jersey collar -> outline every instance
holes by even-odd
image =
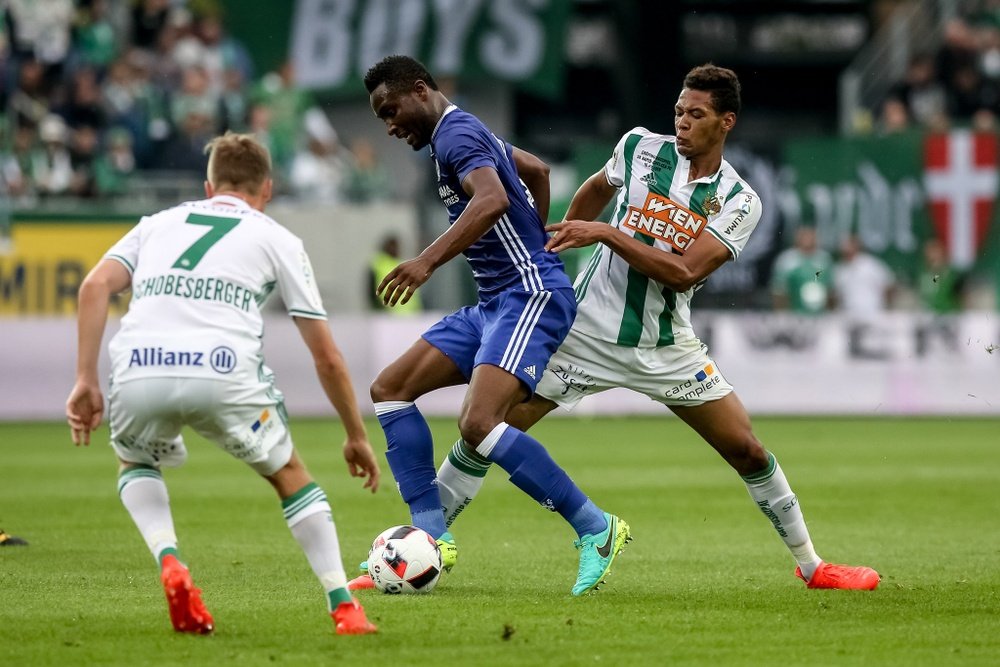
[[[444,111],[435,126],[431,136],[431,140],[433,141],[440,126],[445,117],[450,113],[458,109],[457,105],[449,104]]]
[[[239,208],[249,208],[249,205],[246,201],[234,196],[228,195],[216,195],[209,200],[213,205],[218,204],[230,205]]]

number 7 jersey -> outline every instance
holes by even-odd
[[[123,264],[132,275],[132,294],[127,314],[123,316],[120,329],[109,345],[115,382],[142,377],[205,377],[236,382],[259,380],[265,372],[262,355],[263,318],[260,309],[273,290],[279,290],[289,315],[314,319],[327,319],[302,240],[237,197],[217,196],[207,200],[188,202],[144,218],[104,255]]]
[[[667,252],[683,255],[690,246],[708,235],[716,237],[736,260],[760,218],[761,206],[758,196],[724,159],[715,174],[688,182],[690,161],[676,151],[675,137],[653,133],[638,126],[622,137],[604,169],[608,182],[619,190],[609,224],[639,241]],[[599,244],[574,283],[579,308],[573,329],[595,338],[627,347],[658,347],[675,344],[695,337],[690,320],[690,302],[701,283],[682,293],[674,292],[633,268],[603,244]]]

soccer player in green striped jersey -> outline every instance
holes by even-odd
[[[531,401],[515,407],[507,421],[521,429],[529,428],[557,406],[573,408],[583,397],[616,387],[631,389],[665,405],[713,446],[741,477],[751,497],[785,543],[797,563],[795,574],[811,588],[874,589],[881,578],[872,568],[837,565],[823,561],[813,547],[798,501],[776,460],[754,436],[746,410],[692,329],[690,315],[691,298],[713,271],[739,255],[762,214],[760,198],[723,157],[724,143],[740,112],[740,84],[734,71],[710,64],[693,68],[687,75],[674,108],[675,135],[661,135],[637,126],[621,138],[607,164],[579,187],[562,222],[546,227],[551,234],[546,249],[555,252],[597,244],[594,253],[575,281],[578,314],[569,335],[551,359]],[[439,486],[447,520],[452,521],[472,501],[489,464],[457,445],[439,470]],[[595,220],[613,199],[611,221]]]
[[[273,486],[280,499],[285,521],[324,589],[337,634],[368,634],[377,630],[349,593],[330,505],[294,449],[282,398],[264,361],[262,305],[276,288],[313,358],[321,386],[342,419],[347,436],[343,451],[350,472],[374,491],[381,475],[355,400],[347,366],[329,331],[325,312],[302,241],[263,212],[272,192],[271,163],[267,149],[250,135],[227,134],[210,141],[205,200],[187,202],[146,217],[113,246],[82,283],[79,295],[79,350],[76,381],[65,407],[74,442],[86,445],[103,417],[104,400],[98,377],[98,358],[111,296],[132,288],[130,306],[109,346],[112,369],[108,406],[111,444],[119,460],[118,494],[159,566],[174,630],[208,635],[215,625],[181,557],[161,468],[182,465],[187,454],[180,428],[187,425],[254,469]]]

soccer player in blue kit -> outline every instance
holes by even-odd
[[[385,123],[389,135],[403,140],[416,151],[430,145],[438,179],[438,192],[448,211],[451,227],[415,258],[401,263],[382,280],[376,291],[388,306],[406,302],[436,269],[462,252],[469,261],[478,285],[479,303],[458,310],[439,321],[375,379],[370,390],[376,413],[388,441],[387,459],[414,525],[428,532],[440,544],[445,568],[450,570],[457,558],[456,542],[447,530],[438,489],[431,433],[414,400],[436,389],[469,383],[458,422],[465,455],[495,463],[508,472],[513,483],[543,506],[562,515],[577,532],[581,563],[572,593],[578,596],[595,589],[604,579],[612,563],[630,537],[628,524],[596,506],[561,469],[537,440],[504,422],[509,409],[531,397],[547,362],[568,333],[577,311],[572,284],[556,254],[547,252],[544,224],[549,202],[548,169],[538,158],[496,137],[480,120],[450,103],[423,64],[407,56],[387,56],[369,70],[364,79],[375,115]],[[352,589],[372,587],[370,576],[364,574],[351,582]]]

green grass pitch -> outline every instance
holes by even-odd
[[[188,435],[189,463],[166,473],[181,549],[215,618],[217,631],[211,638],[172,633],[155,565],[116,496],[114,463],[103,426],[90,449],[72,447],[66,428],[55,424],[0,424],[0,526],[31,541],[28,548],[0,548],[0,663],[15,665],[455,665],[997,665],[1000,659],[1000,421],[945,419],[758,419],[754,430],[779,459],[802,503],[815,545],[829,561],[872,565],[884,575],[876,592],[807,591],[792,575],[793,561],[732,470],[676,418],[552,419],[533,431],[596,503],[630,522],[635,539],[616,563],[606,586],[590,597],[571,597],[577,561],[571,529],[511,486],[501,472],[493,470],[482,493],[454,526],[460,552],[458,565],[429,596],[360,595],[381,633],[367,637],[335,637],[318,584],[286,527],[273,491],[254,473],[197,437]],[[340,454],[342,431],[337,421],[294,421],[293,434],[304,459],[332,502],[349,575],[378,531],[409,520],[383,459],[384,487],[373,497],[348,476]],[[434,420],[439,460],[456,435],[453,420]],[[373,421],[368,427],[377,450],[384,448],[381,432]]]

